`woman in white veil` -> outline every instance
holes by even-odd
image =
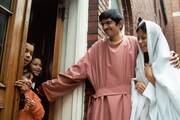
[[[180,90],[180,70],[172,66],[169,61],[170,53],[169,47],[166,39],[160,27],[155,23],[151,21],[142,20],[139,24],[137,31],[139,47],[139,53],[137,58],[136,71],[136,78],[132,82],[132,111],[131,120],[180,120],[180,94],[179,96]]]

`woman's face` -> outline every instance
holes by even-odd
[[[31,62],[34,49],[34,46],[32,44],[26,43],[25,49],[24,62],[24,66],[28,65],[30,62]]]
[[[140,28],[137,33],[138,42],[140,47],[143,53],[144,52],[148,52],[147,45],[147,35],[144,31],[143,32]]]
[[[42,70],[42,64],[40,59],[38,58],[34,58],[31,63],[30,66],[32,72],[35,76],[39,76]]]

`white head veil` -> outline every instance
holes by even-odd
[[[155,89],[153,85],[149,82],[148,81],[144,73],[144,56],[139,46],[139,53],[137,57],[136,64],[136,78],[134,80],[142,81],[147,87],[142,95],[138,93],[135,87],[134,81],[132,81],[132,98],[131,96],[132,102],[132,109],[131,120],[143,120],[141,119],[149,120],[153,119],[154,120],[156,119],[156,115],[152,115],[150,116],[144,115],[142,118],[142,114],[148,114],[148,111],[151,111],[158,112],[154,109],[148,110],[148,108],[147,107],[145,111],[145,106],[149,106],[151,104],[149,103],[154,104],[155,100]],[[139,25],[141,25],[141,24],[146,21],[143,20]]]
[[[149,57],[149,62],[152,66],[153,73],[156,80],[155,89],[155,93],[156,101],[158,106],[160,117],[158,120],[163,120],[167,119],[168,120],[172,120],[179,119],[180,117],[180,94],[179,96],[180,90],[180,70],[171,65],[169,60],[170,56],[170,50],[166,39],[160,27],[156,23],[149,21],[144,20],[140,23],[141,25],[143,21],[146,25],[147,35],[147,45]],[[142,81],[147,81],[146,77],[144,78],[144,59],[142,51],[140,49],[137,59],[136,77],[139,78],[143,79]],[[169,112],[169,114],[166,113]]]

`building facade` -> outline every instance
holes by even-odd
[[[44,62],[43,65],[43,69],[42,73],[43,79],[39,80],[42,82],[57,76],[58,73],[63,71],[72,64],[78,61],[79,58],[83,56],[86,51],[87,45],[87,37],[88,15],[88,8],[89,4],[88,0],[1,0],[0,3],[0,64],[0,109],[0,120],[17,120],[18,116],[19,100],[19,92],[17,88],[15,88],[14,83],[16,80],[21,79],[23,68],[24,48],[26,42],[33,42],[35,45],[35,50],[34,55],[41,56]],[[75,89],[72,93],[58,99],[55,103],[50,103],[49,106],[47,101],[45,101],[46,105],[43,107],[46,108],[45,119],[54,120],[68,120],[72,119],[77,120],[83,119],[84,103],[83,105],[84,97],[84,89],[83,85]],[[41,100],[44,102],[44,99]]]
[[[60,72],[62,72],[71,65],[77,62],[85,53],[87,49],[98,40],[102,39],[104,36],[101,26],[98,22],[98,17],[100,13],[109,8],[118,9],[120,13],[124,16],[124,33],[128,35],[136,35],[135,31],[138,17],[154,21],[160,25],[165,34],[168,39],[171,49],[175,50],[180,53],[180,31],[180,7],[180,1],[178,0],[171,1],[167,0],[145,0],[141,1],[137,0],[1,0],[0,3],[0,120],[17,120],[19,96],[19,92],[14,86],[14,82],[19,79],[21,79],[23,68],[23,64],[24,46],[26,42],[31,42],[35,43],[36,47],[34,54],[42,56],[44,61],[42,82],[55,76]],[[45,119],[54,120],[85,120],[88,101],[89,96],[94,93],[93,89],[89,82],[80,86],[71,93],[59,98],[56,102],[48,104]]]
[[[166,27],[166,36],[172,49],[176,51],[180,54],[180,24],[179,26],[180,20],[180,1],[178,0],[168,1],[170,0],[164,0],[166,6],[166,10],[167,14],[168,23]]]

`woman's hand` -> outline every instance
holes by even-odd
[[[25,99],[25,103],[24,110],[28,110],[33,109],[36,105],[35,101],[30,98],[26,96]]]
[[[154,86],[155,84],[155,80],[152,70],[151,66],[149,64],[145,64],[144,68],[145,74],[146,78],[147,76],[148,81],[152,83]]]
[[[141,81],[137,81],[137,84],[136,82],[135,87],[138,93],[142,94],[144,91],[146,87],[146,85]]]
[[[175,67],[180,68],[180,60],[179,56],[176,52],[172,51],[170,51],[170,63],[175,66]]]
[[[31,86],[32,83],[30,79],[28,79],[25,77],[24,76],[22,80],[19,80],[15,82],[15,86],[19,88],[21,92],[21,93],[25,93],[30,90]]]

